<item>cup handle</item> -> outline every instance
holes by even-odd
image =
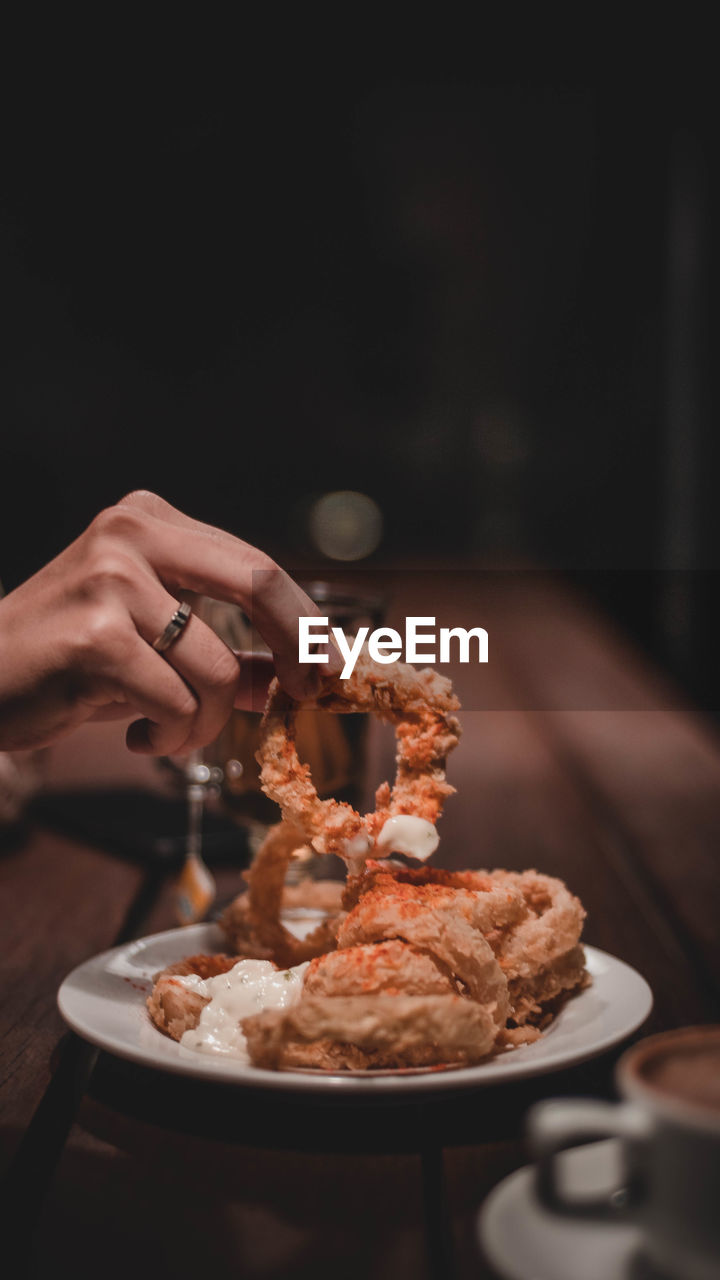
[[[535,1191],[543,1207],[562,1216],[599,1220],[610,1220],[640,1204],[644,1191],[638,1157],[649,1135],[650,1123],[645,1114],[632,1104],[613,1104],[590,1099],[558,1099],[541,1103],[532,1109],[528,1118],[528,1133],[537,1161],[535,1173]],[[625,1172],[624,1181],[599,1199],[565,1197],[558,1183],[555,1157],[560,1151],[613,1137],[622,1138]]]

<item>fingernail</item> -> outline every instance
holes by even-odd
[[[129,750],[135,753],[148,754],[152,752],[153,747],[149,734],[149,721],[145,719],[133,722],[128,728],[126,732],[126,744]]]

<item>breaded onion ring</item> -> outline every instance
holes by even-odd
[[[561,880],[532,870],[521,873],[493,871],[490,879],[496,884],[522,893],[525,909],[521,919],[515,926],[490,939],[509,984],[512,1020],[519,1025],[545,1017],[545,1006],[565,993],[588,984],[584,953],[579,941],[586,913],[581,903]]]
[[[505,871],[491,872],[491,879],[496,885],[519,890],[526,905],[527,913],[520,926],[507,934],[500,949],[500,956],[503,966],[515,976],[531,977],[540,970],[548,967],[577,945],[586,913],[580,902],[561,880],[531,870],[520,873]]]
[[[261,730],[261,746],[257,753],[262,789],[281,806],[284,819],[298,827],[317,852],[338,854],[355,871],[362,866],[389,816],[404,814],[419,816],[434,824],[440,815],[445,798],[455,790],[444,780],[446,755],[458,742],[461,727],[452,713],[460,707],[448,680],[429,669],[418,671],[406,664],[395,664],[391,675],[385,667],[361,655],[351,676],[347,680],[334,679],[316,706],[335,713],[370,712],[395,726],[397,738],[397,772],[392,790],[385,782],[376,793],[376,812],[362,816],[346,803],[318,797],[308,766],[299,762],[294,737],[296,713],[300,706],[282,690],[276,678],[272,683]]]
[[[146,1002],[151,1019],[158,1029],[178,1042],[186,1030],[192,1030],[198,1025],[202,1011],[209,999],[187,988],[176,978],[193,974],[205,979],[227,972],[234,967],[240,957],[221,954],[213,955],[197,954],[174,963],[155,975],[153,989]]]
[[[450,889],[463,889],[479,892],[486,892],[500,883],[503,876],[510,876],[511,873],[476,870],[451,870],[433,866],[410,867],[392,860],[380,861],[369,859],[359,876],[348,876],[343,897],[343,905],[349,910],[363,894],[375,888],[391,889],[393,884],[422,885],[438,885]]]
[[[585,916],[582,905],[561,880],[533,871],[519,873],[504,871],[453,871],[432,867],[410,868],[397,864],[369,861],[362,875],[348,878],[343,902],[351,910],[367,894],[374,890],[398,894],[398,886],[441,886],[448,890],[461,889],[478,896],[485,918],[475,916],[508,981],[510,1004],[509,1017],[516,1025],[524,1025],[529,1021],[542,1025],[557,1012],[557,999],[588,984],[584,952],[579,942]],[[509,895],[506,904],[495,896],[487,897],[488,890],[504,889]],[[339,937],[339,945],[346,945],[347,933]],[[461,911],[463,899],[458,899],[456,905]]]
[[[506,926],[519,919],[523,909],[522,896],[517,892],[502,886],[494,886],[483,893],[431,884],[418,885],[398,882],[390,873],[377,872],[374,887],[361,895],[355,907],[340,925],[337,940],[339,948],[397,937],[427,951],[462,982],[473,1000],[490,1008],[497,1028],[504,1026],[509,1010],[508,984],[485,933],[495,928]]]
[[[243,1020],[242,1025],[253,1065],[266,1068],[311,1067],[323,1069],[392,1068],[446,1064],[451,1065],[477,1061],[491,1052],[498,1028],[488,1008],[459,995],[397,996],[376,994],[331,998],[306,996],[291,1009],[266,1011]]]
[[[458,994],[458,988],[451,976],[441,968],[431,955],[397,939],[388,941],[356,946],[335,951],[312,960],[305,976],[303,992],[315,996],[348,996],[376,994],[399,995]]]
[[[270,828],[247,874],[248,892],[232,902],[221,918],[220,925],[231,945],[246,956],[271,959],[281,968],[290,968],[334,949],[339,915],[329,916],[304,939],[297,938],[280,921],[286,873],[293,854],[304,845],[303,833],[290,823],[282,822]]]

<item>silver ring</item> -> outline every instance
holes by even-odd
[[[186,626],[192,611],[191,604],[182,601],[161,634],[153,641],[152,648],[159,653],[166,651],[178,638]]]

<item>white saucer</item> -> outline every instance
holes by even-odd
[[[636,1265],[640,1256],[641,1234],[639,1227],[626,1223],[598,1223],[556,1216],[541,1208],[534,1195],[534,1168],[524,1167],[508,1177],[495,1188],[483,1205],[477,1224],[480,1246],[490,1262],[506,1280],[633,1280],[639,1273]],[[561,1175],[572,1187],[573,1196],[594,1195],[619,1184],[620,1144],[614,1138],[564,1153],[557,1158],[562,1164]]]

